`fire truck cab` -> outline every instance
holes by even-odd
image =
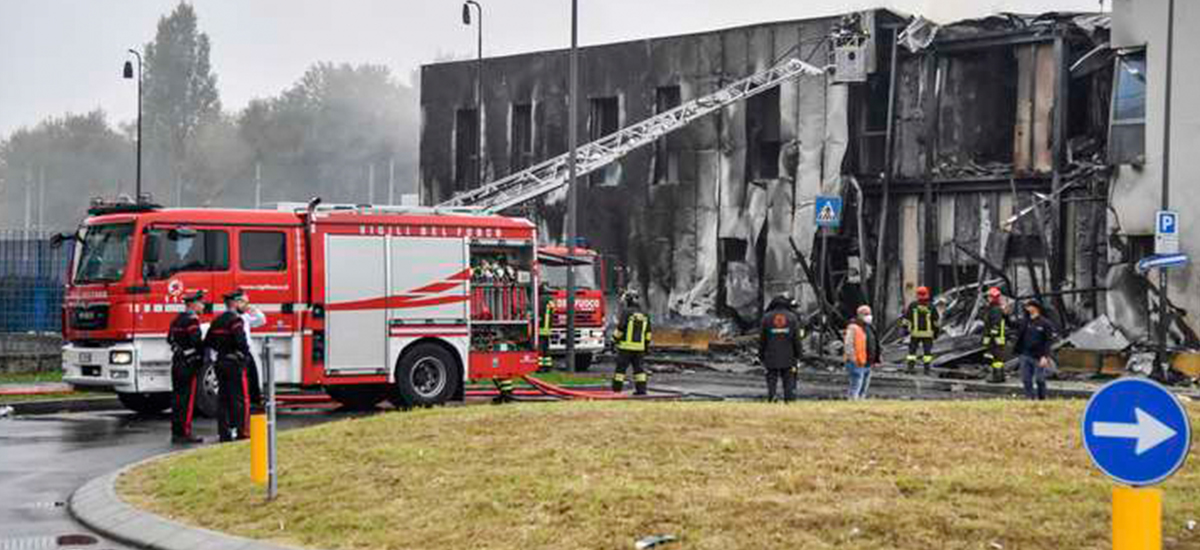
[[[585,372],[590,366],[595,356],[605,350],[607,323],[605,296],[604,264],[601,256],[594,250],[576,247],[573,257],[567,247],[557,246],[543,246],[539,251],[537,268],[542,282],[549,286],[554,301],[555,316],[552,321],[549,347],[550,355],[558,357],[565,356],[567,332],[567,270],[574,264],[576,277],[575,316],[576,340],[575,344],[576,370]]]
[[[165,339],[170,322],[183,308],[181,296],[201,289],[206,293],[205,325],[225,310],[220,297],[240,287],[266,316],[266,325],[252,330],[251,344],[260,368],[262,341],[270,337],[273,372],[277,383],[307,388],[322,388],[336,400],[354,406],[370,406],[386,398],[404,407],[437,404],[461,397],[467,380],[518,376],[537,370],[536,233],[528,220],[437,209],[323,204],[281,203],[276,210],[165,209],[142,204],[99,207],[82,223],[64,306],[64,381],[76,386],[112,388],[128,408],[146,412],[169,408],[171,353]],[[203,413],[215,410],[216,380],[210,365],[205,372],[199,406]],[[485,264],[493,275],[485,282],[471,275]]]

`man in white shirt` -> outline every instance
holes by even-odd
[[[252,343],[251,330],[265,325],[267,320],[265,315],[257,308],[251,305],[249,299],[244,290],[238,289],[235,293],[238,297],[236,301],[237,313],[241,316],[246,337],[246,341],[251,344],[251,349],[255,349]],[[249,393],[251,407],[261,407],[263,402],[259,372],[256,355],[252,353],[247,365],[247,373],[249,381]]]

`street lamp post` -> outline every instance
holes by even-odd
[[[485,179],[484,150],[482,81],[483,75],[482,34],[482,9],[480,4],[474,0],[467,0],[462,6],[462,19],[464,25],[471,25],[470,7],[474,6],[478,17],[477,26],[477,52],[476,75],[476,87],[475,91],[476,99],[478,146],[478,180],[477,185],[482,185]]]
[[[568,258],[566,305],[567,325],[566,352],[568,371],[575,372],[575,298],[576,290],[575,263],[577,232],[577,143],[578,139],[577,126],[579,90],[578,81],[578,0],[571,0],[571,44],[569,60],[569,138],[569,170],[567,222]]]
[[[137,72],[138,111],[137,122],[136,167],[136,177],[135,200],[139,205],[142,200],[142,85],[142,58],[139,52],[133,49],[129,49],[128,52],[136,57],[138,65]],[[130,79],[134,78],[134,70],[131,62],[127,60],[124,66],[123,75],[125,79]]]

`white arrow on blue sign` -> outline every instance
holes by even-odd
[[[1146,257],[1139,261],[1137,267],[1139,271],[1144,272],[1157,268],[1169,268],[1187,264],[1189,260],[1188,256],[1184,254],[1171,254],[1169,255],[1155,255]]]
[[[1091,397],[1085,410],[1082,423],[1083,442],[1092,460],[1101,471],[1121,483],[1136,486],[1154,485],[1167,478],[1182,466],[1190,449],[1191,437],[1190,426],[1186,411],[1175,396],[1156,382],[1139,378],[1124,378],[1106,384]]]

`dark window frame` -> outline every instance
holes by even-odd
[[[454,130],[453,134],[454,156],[454,175],[453,182],[455,191],[463,191],[476,188],[481,184],[480,179],[479,137],[481,129],[478,111],[474,106],[454,109]],[[464,136],[467,126],[473,131]]]
[[[1114,57],[1114,72],[1110,105],[1108,148],[1109,163],[1113,165],[1130,164],[1139,165],[1145,162],[1146,147],[1145,136],[1148,84],[1146,80],[1147,61],[1145,46],[1123,51]],[[1118,117],[1123,104],[1121,94],[1125,78],[1136,77],[1136,72],[1129,70],[1132,61],[1140,62],[1141,84],[1141,117]],[[1130,144],[1133,148],[1126,148],[1123,144]]]
[[[677,133],[662,137],[655,141],[653,155],[654,167],[651,185],[666,185],[679,183],[680,153]],[[658,115],[669,111],[682,105],[682,90],[680,84],[655,87],[655,114]]]
[[[283,231],[269,230],[244,230],[238,232],[238,266],[240,271],[259,273],[275,273],[286,272],[288,268],[288,255],[287,232]],[[247,267],[246,262],[248,256],[247,251],[251,248],[244,239],[247,236],[260,236],[262,235],[277,235],[281,240],[278,246],[281,252],[281,264],[277,263],[270,267]]]
[[[180,267],[172,269],[168,266],[160,267],[161,271],[151,273],[146,269],[145,254],[143,254],[142,269],[147,280],[159,281],[168,279],[180,273],[222,273],[230,271],[230,238],[228,230],[213,228],[196,228],[196,237],[186,237],[195,239],[203,236],[201,245],[203,249],[202,258],[203,264],[198,267],[192,267],[192,264],[185,264]],[[168,235],[173,228],[167,227],[151,227],[144,238],[146,243],[150,242],[151,237],[166,239],[166,242],[171,242]],[[161,265],[165,248],[159,253]],[[220,237],[212,239],[213,234]]]
[[[591,141],[595,141],[618,132],[621,128],[621,94],[608,96],[598,96],[589,98],[588,134]],[[589,177],[589,185],[597,187],[614,187],[620,185],[620,159],[591,173]]]
[[[535,139],[534,112],[534,105],[531,101],[527,103],[512,103],[510,107],[509,141],[510,171],[515,172],[522,170],[534,164]]]

